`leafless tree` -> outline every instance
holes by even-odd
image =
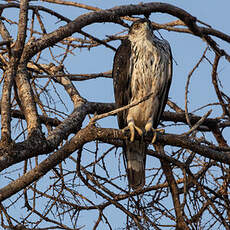
[[[226,140],[230,125],[230,100],[229,89],[222,87],[218,69],[220,61],[229,64],[230,56],[221,44],[230,44],[230,36],[202,22],[184,10],[169,4],[161,3],[150,3],[135,5],[119,6],[106,10],[87,5],[60,0],[47,0],[35,1],[21,0],[19,4],[17,1],[7,1],[0,5],[0,32],[2,39],[0,43],[1,93],[1,131],[0,154],[1,184],[0,194],[1,226],[7,229],[88,229],[87,222],[94,229],[115,229],[116,225],[111,220],[115,214],[121,217],[119,227],[129,229],[230,229],[229,177],[230,149]],[[173,96],[167,103],[170,110],[164,112],[161,125],[167,133],[158,135],[156,145],[148,150],[147,180],[144,189],[135,192],[128,189],[121,151],[123,140],[129,138],[129,134],[113,128],[105,128],[97,122],[109,116],[115,116],[117,111],[113,103],[95,102],[82,97],[79,91],[79,81],[101,80],[105,78],[111,78],[111,69],[105,72],[89,74],[70,73],[67,60],[75,59],[73,54],[85,48],[92,50],[96,47],[103,47],[115,52],[117,46],[110,45],[115,41],[121,39],[124,35],[114,33],[102,40],[96,35],[85,32],[85,27],[99,22],[102,29],[106,22],[119,25],[124,29],[139,16],[154,14],[158,12],[174,16],[175,20],[162,24],[153,22],[155,27],[163,31],[172,31],[182,36],[189,34],[199,39],[208,47],[204,50],[195,46],[201,53],[197,63],[187,76],[187,82],[184,89],[185,101],[184,107],[177,105]],[[207,81],[212,83],[212,90],[216,96],[201,107],[197,106],[194,112],[189,111],[188,102],[193,96],[189,94],[190,84],[193,73],[199,69],[202,62],[208,63],[209,67]],[[74,20],[69,19],[58,7],[54,10],[56,5],[74,7],[77,16]],[[218,106],[219,115],[214,115],[208,108],[215,110]],[[151,136],[146,135],[143,140],[151,141]],[[81,15],[82,8],[88,12]],[[177,131],[171,133],[172,128]]]

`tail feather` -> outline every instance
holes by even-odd
[[[126,168],[128,176],[129,185],[133,190],[140,189],[145,185],[145,170],[146,152],[147,148],[146,144],[140,141],[135,141],[131,143],[127,143],[126,147],[126,151],[125,153],[127,164]]]

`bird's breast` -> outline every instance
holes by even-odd
[[[164,75],[164,71],[167,61],[164,61],[164,55],[159,48],[149,41],[142,41],[132,46],[132,50],[130,60],[130,68],[129,72],[131,79],[131,93],[132,97],[130,102],[136,102],[140,101],[143,97],[153,93],[155,96],[145,101],[130,109],[128,113],[130,117],[134,120],[136,125],[140,127],[144,128],[149,119],[154,119],[157,113],[159,105],[158,92],[163,84],[165,80]]]

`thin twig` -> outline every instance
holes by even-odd
[[[209,110],[195,125],[187,132],[184,133],[180,136],[188,136],[200,126],[210,114],[211,114],[212,110]]]
[[[107,71],[107,72],[96,73],[90,74],[61,74],[57,73],[59,74],[45,75],[33,75],[33,78],[50,78],[63,77],[67,77],[72,81],[81,81],[93,79],[101,77],[106,78],[112,78],[111,73],[111,71]]]
[[[92,123],[96,122],[96,121],[106,117],[111,116],[117,114],[117,113],[130,108],[135,106],[143,102],[144,101],[148,100],[150,97],[154,97],[152,96],[156,94],[154,93],[150,93],[150,94],[144,97],[140,100],[138,102],[134,102],[127,105],[114,110],[109,112],[94,116],[90,121],[90,123]]]
[[[195,70],[197,69],[204,58],[208,49],[208,48],[207,46],[204,52],[203,52],[202,56],[194,67],[190,72],[187,79],[185,90],[185,114],[187,122],[190,128],[191,127],[192,127],[189,117],[188,112],[188,89],[191,77]]]
[[[221,57],[217,54],[216,53],[215,59],[213,64],[212,77],[212,82],[217,96],[220,103],[222,107],[223,113],[223,115],[228,115],[226,116],[230,117],[229,111],[227,109],[223,99],[220,91],[218,86],[217,79],[217,70],[220,58]]]

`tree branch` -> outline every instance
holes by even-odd
[[[29,0],[21,0],[20,3],[20,11],[19,18],[18,31],[17,38],[14,49],[14,54],[18,59],[21,57],[22,51],[23,51],[26,38],[27,25],[28,17],[28,6]]]
[[[169,162],[164,160],[160,159],[161,165],[163,171],[169,186],[171,193],[175,211],[176,215],[177,224],[176,229],[181,230],[186,229],[184,230],[189,230],[189,229],[184,219],[184,211],[182,210],[182,206],[180,202],[180,199],[178,191],[179,191],[176,181],[173,175],[172,167],[171,167]],[[154,146],[156,149],[156,151],[163,155],[165,155],[163,146],[159,144],[154,145]]]
[[[183,21],[187,25],[194,35],[198,36],[205,39],[210,46],[217,52],[221,55],[229,56],[223,51],[219,49],[211,38],[207,35],[203,35],[200,30],[196,23],[196,18],[182,9],[169,4],[163,3],[156,2],[152,3],[147,3],[139,5],[125,5],[118,7],[110,8],[112,9],[98,11],[85,14],[80,16],[73,21],[49,34],[43,36],[43,38],[37,40],[27,45],[21,59],[27,62],[38,52],[48,47],[53,45],[76,32],[80,32],[82,28],[93,23],[100,22],[112,22],[116,23],[118,17],[124,16],[128,16],[145,14],[156,12],[167,13],[176,17]]]

